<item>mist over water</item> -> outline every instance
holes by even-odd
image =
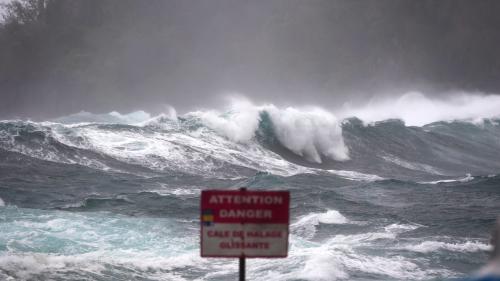
[[[499,116],[500,97],[497,95],[487,95],[476,93],[456,92],[433,98],[419,92],[410,92],[402,95],[389,98],[373,98],[366,104],[358,107],[345,104],[343,109],[340,111],[340,115],[345,117],[352,116],[358,117],[366,122],[371,122],[382,121],[388,119],[400,119],[404,121],[406,125],[413,126],[420,126],[439,121],[467,120],[468,121],[480,121],[485,118],[494,118]]]
[[[217,0],[206,3],[192,3],[181,0],[143,2],[135,0],[72,1],[44,0],[45,5],[28,5],[0,21],[0,78],[0,118],[34,118],[44,120],[85,110],[93,113],[144,111],[157,113],[163,111],[165,104],[171,104],[180,112],[194,111],[198,108],[219,108],[226,93],[236,91],[247,95],[258,104],[271,103],[282,106],[321,105],[327,109],[350,103],[356,105],[373,98],[388,97],[396,98],[407,91],[422,91],[432,98],[446,98],[444,93],[460,91],[496,94],[500,92],[498,50],[500,46],[498,11],[500,4],[489,0],[474,4],[467,0],[421,1],[370,0],[363,2],[344,0],[319,0],[307,1],[293,0],[247,1]]]

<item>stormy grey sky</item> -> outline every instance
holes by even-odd
[[[452,90],[500,92],[500,1],[481,1],[331,0],[266,0],[246,1],[224,0],[198,1],[131,1],[112,14],[114,23],[106,25],[110,13],[94,8],[100,15],[97,24],[89,20],[91,26],[77,42],[82,42],[57,51],[65,42],[56,41],[49,49],[51,56],[38,73],[10,72],[4,69],[0,91],[0,117],[22,117],[47,118],[81,111],[104,112],[115,110],[124,112],[140,109],[157,112],[167,103],[182,111],[202,107],[217,107],[226,93],[238,92],[257,102],[270,102],[287,105],[318,104],[325,106],[335,106],[347,101],[355,103],[376,95],[397,95],[410,90],[420,90],[433,95]],[[12,62],[12,56],[3,55],[0,59]],[[85,5],[74,4],[75,13]],[[120,2],[110,0],[109,8]],[[16,59],[25,64],[23,56]]]

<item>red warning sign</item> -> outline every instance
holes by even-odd
[[[275,257],[286,257],[288,250],[289,218],[289,208],[290,196],[288,191],[275,191],[217,190],[203,190],[201,196],[201,257],[246,257],[251,258],[264,257],[268,258]]]

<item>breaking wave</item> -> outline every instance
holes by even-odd
[[[393,178],[395,173],[402,179],[420,177],[431,183],[442,176],[458,176],[467,173],[478,175],[496,174],[500,166],[497,160],[500,156],[500,122],[495,119],[484,119],[479,123],[461,121],[429,123],[421,127],[408,127],[400,120],[386,120],[365,125],[362,120],[355,118],[339,119],[332,113],[318,107],[300,108],[279,108],[273,105],[256,106],[247,101],[238,100],[226,111],[211,110],[190,112],[179,116],[173,107],[167,113],[153,117],[148,113],[141,111],[125,114],[114,112],[107,114],[94,114],[83,112],[45,122],[6,120],[0,122],[0,149],[53,162],[82,165],[101,170],[138,173],[179,172],[216,177],[239,177],[264,172],[285,176],[329,170],[332,175],[354,180],[372,181]],[[496,98],[487,96],[484,100],[495,104]],[[460,100],[472,100],[477,104],[479,97],[468,97]],[[479,116],[492,117],[494,113],[487,110],[488,114]],[[423,95],[412,98],[424,99]]]
[[[294,234],[307,238],[312,238],[316,232],[316,228],[320,223],[325,224],[344,224],[349,222],[347,218],[345,217],[339,212],[335,210],[328,210],[323,213],[311,213],[302,217],[296,222],[291,225],[291,229]]]
[[[488,251],[492,249],[491,245],[486,244],[478,241],[467,241],[463,243],[449,243],[437,241],[426,241],[416,245],[410,245],[404,248],[411,251],[423,253],[427,253],[442,250],[458,252],[473,252]]]
[[[378,122],[390,119],[398,119],[403,120],[408,126],[423,126],[434,122],[464,120],[481,123],[483,119],[500,118],[500,95],[495,95],[473,94],[464,92],[452,93],[444,97],[432,98],[426,96],[420,92],[410,92],[395,98],[382,98],[372,99],[366,104],[362,106],[352,106],[347,104],[340,110],[339,115],[345,118],[355,116],[363,120],[368,123]]]
[[[496,104],[496,97],[469,97],[473,105],[469,110],[463,106],[467,99],[451,100],[444,113],[430,114],[417,124],[415,116],[397,111],[413,104],[417,113],[427,115],[422,105],[445,106],[434,100],[411,93],[397,101],[395,108],[371,107],[354,114],[335,113],[318,107],[299,108],[295,107],[280,108],[274,105],[256,105],[238,99],[227,110],[202,110],[179,115],[173,107],[156,117],[146,112],[96,114],[83,112],[44,122],[13,120],[0,121],[0,218],[2,230],[0,237],[0,279],[12,280],[109,279],[172,280],[230,280],[235,278],[237,264],[218,259],[199,258],[199,198],[201,190],[208,188],[234,189],[241,187],[256,189],[288,189],[292,195],[289,258],[276,260],[261,259],[249,260],[248,275],[254,280],[438,280],[464,276],[469,269],[486,260],[489,248],[487,233],[498,212],[498,187],[500,180],[500,123],[491,107],[476,115],[480,103]],[[466,113],[454,112],[450,109],[461,109]]]

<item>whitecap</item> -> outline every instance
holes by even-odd
[[[342,130],[341,123],[334,114],[319,107],[312,107],[305,109],[300,109],[292,107],[281,109],[271,105],[266,107],[265,110],[270,116],[274,126],[274,132],[281,143],[296,154],[304,157],[311,162],[322,163],[322,156],[339,161],[344,161],[349,159],[349,152],[342,135]]]
[[[381,155],[383,156],[379,156],[386,161],[390,162],[407,169],[425,172],[431,174],[439,175],[443,175],[443,172],[439,171],[438,169],[432,166],[426,164],[414,162],[410,162],[391,155]]]
[[[385,231],[393,233],[401,233],[411,231],[421,227],[425,227],[423,225],[413,224],[392,224],[385,227],[384,226]]]
[[[282,109],[272,105],[256,106],[244,99],[233,99],[229,108],[226,112],[222,112],[213,110],[192,112],[187,114],[200,118],[204,124],[218,133],[236,142],[247,143],[253,139],[258,128],[262,112],[267,113],[272,121],[274,133],[281,144],[296,154],[303,157],[312,162],[321,163],[324,156],[341,161],[349,159],[348,150],[344,143],[340,123],[333,114],[318,107],[313,107],[306,109],[301,109],[290,107]]]
[[[421,268],[415,260],[400,256],[392,256],[388,257],[368,254],[356,250],[355,248],[367,240],[360,240],[361,236],[368,237],[378,237],[375,235],[366,233],[357,235],[356,239],[349,239],[347,235],[343,236],[344,239],[331,239],[321,244],[317,244],[293,248],[291,252],[290,258],[295,259],[301,258],[306,260],[298,264],[296,271],[290,274],[289,279],[297,278],[308,280],[344,280],[350,278],[350,272],[374,274],[386,276],[390,279],[407,280],[430,279],[441,277],[449,277],[455,274],[445,269]],[[341,241],[350,241],[349,245]]]
[[[223,163],[284,176],[288,176],[305,172],[310,169],[290,163],[277,154],[263,147],[256,140],[243,143],[236,142],[205,127],[201,127],[192,132],[187,128],[167,132],[150,130],[141,128],[137,130],[114,130],[107,127],[95,126],[72,127],[68,137],[67,127],[59,125],[53,128],[52,136],[60,142],[66,145],[96,152],[130,164],[139,165],[158,171],[170,170],[212,177],[231,178],[242,175],[232,169],[224,169]],[[77,163],[94,167],[100,168],[89,159],[78,159]],[[63,159],[53,159],[57,162],[66,161]],[[46,155],[41,157],[47,159]]]
[[[424,182],[418,182],[421,184],[433,184],[448,183],[459,182],[463,183],[468,182],[474,180],[474,177],[469,173],[467,173],[465,177],[456,179],[452,179],[440,180]]]
[[[319,248],[314,254],[310,255],[301,271],[298,273],[298,277],[303,279],[310,280],[326,281],[333,280],[345,279],[349,277],[349,276],[341,262],[339,262],[335,259],[334,254]]]
[[[358,106],[351,106],[347,103],[339,113],[339,116],[346,118],[355,116],[368,123],[392,119],[401,119],[409,126],[422,126],[434,122],[441,121],[468,120],[475,122],[484,118],[494,118],[499,116],[500,98],[498,95],[484,95],[480,93],[470,93],[458,92],[432,97],[428,97],[424,94],[419,92],[407,92],[398,97],[394,97],[380,98],[376,97],[364,105]]]
[[[404,249],[411,251],[417,252],[424,253],[434,252],[442,250],[457,252],[470,252],[487,251],[492,249],[491,245],[490,245],[476,241],[468,241],[461,243],[449,243],[437,241],[425,241],[418,244],[405,246]]]
[[[422,226],[419,225],[410,224],[392,224],[382,228],[381,230],[373,232],[369,232],[354,234],[345,235],[341,234],[337,235],[327,241],[329,244],[339,246],[337,245],[342,245],[359,246],[365,244],[369,244],[375,241],[380,240],[392,240],[396,239],[398,235],[407,232],[414,230]]]
[[[143,192],[150,192],[155,193],[161,196],[169,196],[167,195],[181,196],[198,195],[201,193],[201,189],[197,188],[188,187],[182,188],[173,188],[165,186],[164,187],[163,189],[143,190]]]
[[[384,180],[384,178],[377,175],[371,174],[367,174],[355,171],[341,170],[327,170],[328,172],[344,178],[347,179],[357,181],[375,181]]]
[[[335,210],[328,210],[323,213],[318,213],[314,212],[304,216],[300,217],[299,220],[291,225],[291,229],[293,233],[306,238],[312,238],[316,232],[316,228],[320,223],[325,224],[345,224],[350,221],[339,212]]]

